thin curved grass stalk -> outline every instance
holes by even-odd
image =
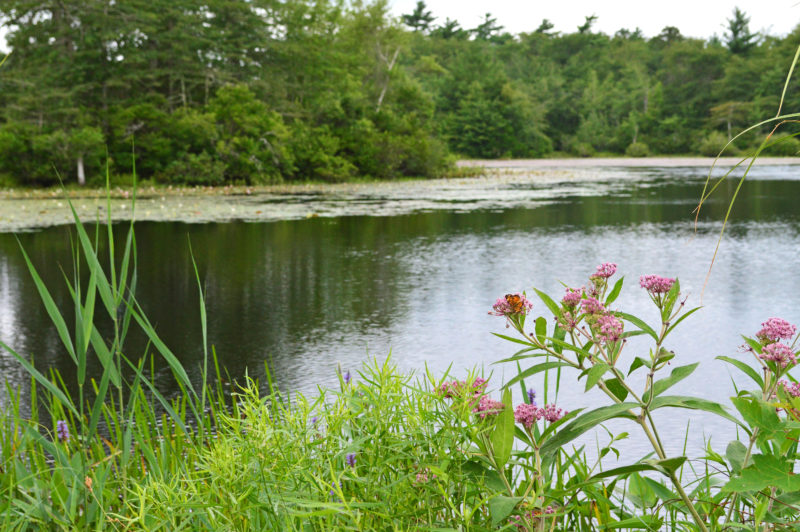
[[[765,148],[782,141],[781,139],[770,143],[770,139],[779,127],[787,123],[800,122],[800,113],[781,114],[788,86],[800,56],[800,46],[798,46],[785,80],[777,112],[775,117],[754,124],[740,132],[728,141],[715,158],[709,170],[699,203],[695,209],[695,231],[696,233],[700,211],[703,204],[723,181],[729,177],[732,172],[746,161],[750,160],[745,170],[739,181],[729,204],[702,289],[700,298],[701,304],[703,295],[711,274],[732,209],[743,183],[755,162]],[[753,154],[744,158],[721,177],[713,187],[709,190],[713,171],[724,152],[740,137],[765,125],[777,122],[772,129]]]

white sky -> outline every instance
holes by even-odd
[[[637,0],[494,0],[490,2],[463,0],[426,0],[427,9],[437,18],[434,24],[441,24],[448,18],[459,21],[462,27],[473,28],[482,22],[487,11],[510,33],[530,32],[536,29],[545,17],[555,24],[554,30],[566,33],[575,32],[586,16],[594,14],[599,17],[593,26],[595,30],[612,35],[620,28],[634,29],[638,26],[648,38],[657,35],[666,26],[675,26],[686,36],[707,38],[716,33],[721,36],[725,31],[723,27],[736,5],[750,17],[750,31],[765,31],[773,35],[786,35],[800,22],[800,0]],[[411,13],[416,5],[416,0],[389,0],[393,15]]]
[[[594,14],[598,16],[593,29],[612,35],[620,28],[634,29],[639,26],[647,37],[657,35],[666,26],[675,26],[686,36],[707,38],[715,34],[723,35],[726,22],[736,5],[750,17],[750,30],[783,36],[800,23],[800,0],[564,0],[494,0],[490,2],[470,0],[426,0],[427,7],[437,18],[433,24],[443,23],[446,18],[458,20],[463,28],[473,28],[482,22],[485,14],[489,11],[508,32],[515,33],[534,31],[545,17],[555,24],[555,31],[570,33],[583,23],[585,16]],[[389,0],[392,13],[396,16],[413,12],[417,0]],[[0,27],[0,51],[5,51],[5,28]]]

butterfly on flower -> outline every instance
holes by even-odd
[[[519,294],[506,294],[505,299],[512,313],[520,313],[524,311],[525,307],[522,296]]]

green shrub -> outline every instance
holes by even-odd
[[[165,170],[157,175],[158,181],[170,183],[193,185],[221,185],[225,183],[225,164],[209,155],[204,151],[198,155],[191,153],[186,154],[184,157],[171,163]]]
[[[769,140],[766,146],[762,152],[762,155],[771,156],[797,156],[800,152],[800,140],[794,136],[785,136],[773,135]]]
[[[626,148],[625,152],[626,156],[633,157],[647,157],[650,153],[648,145],[642,142],[633,142]]]
[[[740,152],[733,143],[726,148],[729,139],[722,132],[716,131],[712,131],[701,140],[697,147],[697,151],[701,154],[708,157],[716,157],[724,149],[726,150],[720,155],[725,156],[731,156],[736,155]]]

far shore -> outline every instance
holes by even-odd
[[[461,160],[456,163],[458,167],[471,167],[478,166],[488,168],[567,168],[608,167],[711,167],[715,161],[714,157],[678,156],[674,157],[659,156],[655,157],[634,158],[630,157],[534,159],[512,159],[504,160],[500,159],[486,160]],[[760,165],[800,165],[800,157],[759,157],[755,164]],[[723,157],[716,160],[716,166],[731,167],[743,161],[741,157]]]
[[[532,160],[462,160],[456,164],[472,177],[385,181],[361,181],[335,184],[325,183],[293,183],[263,186],[186,187],[166,186],[141,186],[136,191],[135,217],[136,221],[169,221],[190,223],[257,222],[344,216],[389,216],[446,210],[464,212],[477,209],[531,208],[569,194],[602,194],[603,189],[621,181],[640,178],[642,172],[648,169],[688,167],[694,175],[705,174],[714,162],[713,158],[689,157],[653,157],[645,158],[538,159]],[[104,188],[80,188],[72,185],[65,189],[0,189],[0,232],[17,232],[73,223],[67,200],[71,202],[82,220],[107,219],[109,203],[112,221],[131,220],[132,192],[130,188],[112,186],[109,201]],[[757,167],[773,165],[800,165],[800,157],[787,158],[758,158]],[[716,161],[718,177],[742,160],[737,158],[724,158]]]

